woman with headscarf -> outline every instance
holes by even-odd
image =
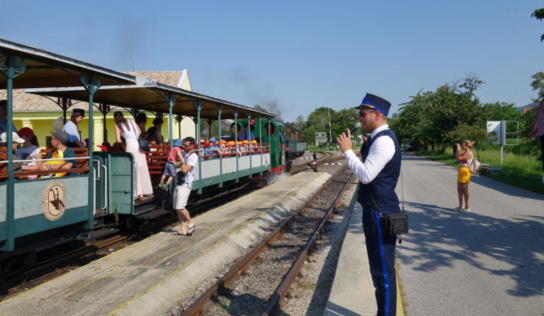
[[[153,190],[150,177],[145,153],[139,146],[138,138],[141,132],[136,124],[131,119],[125,119],[123,113],[119,111],[114,113],[116,142],[121,143],[123,137],[125,141],[126,152],[130,152],[134,155],[135,163],[135,168],[134,166],[135,174],[136,202],[138,203],[143,200],[144,195],[152,194]]]

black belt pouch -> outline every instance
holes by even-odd
[[[390,236],[394,236],[401,235],[405,234],[409,232],[409,224],[408,215],[404,212],[395,213],[386,215],[382,215],[381,219],[382,231],[383,235]]]

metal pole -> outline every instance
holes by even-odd
[[[202,102],[197,100],[195,105],[197,109],[197,132],[198,152],[198,156],[199,176],[199,185],[198,194],[202,194],[202,173],[201,171],[202,167],[201,146],[200,142],[201,136],[201,116]]]
[[[93,150],[92,152],[93,144],[93,104],[94,100],[93,100],[96,89],[100,84],[97,78],[93,75],[89,75],[88,87],[89,99],[89,145],[88,149],[89,163],[90,170],[88,176],[88,192],[89,216],[88,221],[86,225],[87,229],[91,230],[94,226],[94,213],[95,209],[94,204],[94,175],[92,162],[93,160]]]
[[[165,98],[168,104],[169,108],[168,126],[169,126],[168,132],[169,134],[169,140],[170,150],[172,150],[173,146],[173,121],[172,119],[173,115],[172,110],[173,112],[173,107],[175,103],[175,98],[173,94],[167,93],[166,95],[165,93]]]
[[[330,151],[332,151],[332,129],[330,117],[330,108],[326,108],[328,109],[328,113],[329,129],[329,137]]]
[[[236,167],[236,183],[239,183],[239,166],[238,145],[238,141],[237,132],[238,134],[237,127],[238,123],[237,122],[238,111],[239,110],[235,109],[233,111],[235,119],[234,121],[235,127],[235,147]]]
[[[250,179],[252,179],[252,150],[251,138],[248,143],[249,156],[250,162]],[[249,113],[247,113],[247,117],[248,123],[247,121],[248,127],[248,133],[247,137],[250,138],[251,132],[251,123],[250,125],[251,118],[251,114]]]
[[[259,121],[259,135],[260,141],[259,139],[260,152],[261,166],[260,171],[261,169],[260,175],[264,174],[263,173],[263,162],[262,145],[262,125],[261,116],[259,113],[258,117]]]
[[[221,114],[222,106],[220,105],[216,105],[216,107],[218,114],[218,128],[219,138],[218,136],[219,142],[219,146],[220,152],[219,156],[220,162],[220,180],[219,187],[222,188],[223,186],[223,170],[222,165],[223,167],[222,160],[223,162],[222,148],[222,144],[221,139],[222,141],[221,135]]]
[[[13,112],[12,108],[13,104],[13,80],[15,76],[15,57],[10,55],[7,59],[7,116],[6,120],[7,130],[7,148],[6,146],[8,163],[8,178],[7,197],[6,201],[7,205],[7,221],[8,223],[7,230],[8,228],[7,241],[2,250],[10,251],[14,250],[15,227],[14,222],[14,172],[12,165],[13,154],[11,148],[12,148],[13,118]]]

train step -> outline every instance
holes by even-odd
[[[155,210],[136,216],[137,219],[145,220],[149,220],[153,219],[169,214],[169,211],[162,209],[155,209]]]
[[[85,233],[81,235],[76,238],[78,240],[92,240],[104,237],[115,234],[119,232],[119,229],[109,228],[103,228],[105,229],[96,230],[89,233]]]

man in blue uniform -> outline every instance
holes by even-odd
[[[396,316],[396,301],[397,295],[396,276],[394,264],[396,236],[387,236],[382,233],[381,218],[384,215],[400,212],[399,202],[395,189],[400,172],[401,160],[401,151],[396,135],[388,128],[387,117],[391,104],[386,100],[372,94],[367,94],[360,105],[356,107],[359,111],[358,119],[362,124],[362,129],[367,133],[371,133],[366,146],[361,150],[362,156],[362,161],[358,159],[352,149],[351,134],[349,130],[338,137],[337,141],[348,162],[350,169],[356,174],[360,181],[358,191],[358,202],[363,206],[363,225],[371,274],[374,286],[378,309],[377,315]],[[381,212],[377,211],[371,196],[372,196]]]
[[[244,125],[244,130],[243,130],[238,138],[239,141],[248,140],[246,141],[251,141],[255,139],[255,137],[253,133],[249,130],[249,125],[250,124],[246,123]]]

